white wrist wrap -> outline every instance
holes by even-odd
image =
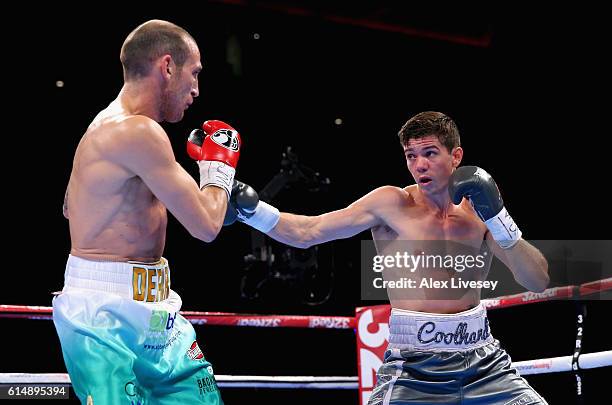
[[[510,248],[516,244],[521,237],[522,233],[507,211],[505,207],[495,216],[484,222],[495,240],[501,248],[506,249]]]
[[[254,214],[247,218],[239,215],[240,220],[246,224],[264,233],[268,232],[276,226],[280,218],[280,214],[279,210],[263,201],[259,201]]]
[[[200,170],[200,189],[209,186],[214,186],[219,187],[225,190],[229,200],[235,174],[235,168],[219,161],[203,161],[197,161]]]

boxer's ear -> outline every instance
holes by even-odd
[[[463,149],[459,146],[454,148],[453,149],[451,153],[452,159],[452,164],[453,168],[457,168],[460,164],[462,160],[463,156]]]
[[[167,80],[168,80],[173,73],[173,70],[175,66],[172,58],[170,55],[166,54],[159,58],[159,66],[158,64],[160,74]]]

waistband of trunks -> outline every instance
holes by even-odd
[[[161,302],[169,296],[170,290],[170,269],[167,261],[164,257],[156,263],[121,262],[93,261],[69,255],[66,267],[63,292],[74,290],[90,290],[115,294],[127,299],[145,302]]]
[[[464,312],[452,314],[438,314],[404,310],[392,308],[389,324],[390,335],[389,344],[389,349],[435,351],[456,351],[467,350],[483,346],[494,341],[490,331],[485,307],[482,303],[477,306]]]

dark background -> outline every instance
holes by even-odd
[[[610,239],[603,229],[607,208],[603,194],[607,177],[605,156],[609,125],[604,30],[594,9],[489,9],[475,6],[418,8],[399,2],[348,2],[202,1],[161,7],[148,4],[139,11],[103,10],[91,5],[28,10],[19,15],[20,28],[11,32],[5,64],[5,97],[11,104],[5,117],[5,192],[8,251],[5,256],[5,284],[0,293],[0,304],[51,305],[51,291],[61,289],[65,261],[70,247],[68,225],[60,211],[76,145],[95,114],[115,98],[122,84],[119,50],[126,35],[139,24],[151,18],[167,19],[186,28],[199,43],[204,66],[200,83],[200,96],[180,124],[164,124],[178,160],[195,178],[198,169],[183,150],[187,133],[206,119],[224,119],[240,131],[244,143],[237,178],[260,190],[280,170],[281,154],[289,145],[303,163],[332,180],[329,188],[313,194],[305,183],[296,183],[273,199],[282,211],[311,214],[342,208],[378,186],[412,184],[396,134],[405,121],[418,112],[435,109],[451,116],[460,128],[465,155],[463,163],[481,166],[494,175],[509,210],[528,239]],[[272,282],[256,301],[241,296],[241,280],[246,273],[243,257],[251,251],[251,231],[241,224],[225,229],[209,246],[193,238],[170,216],[165,254],[172,266],[172,287],[182,296],[185,310],[299,314],[354,315],[354,307],[373,303],[359,301],[359,240],[371,238],[370,233],[320,246],[320,273],[332,288],[330,299],[319,305],[303,303],[304,285]],[[219,374],[302,375],[357,375],[354,331],[196,327],[201,347]],[[554,302],[490,312],[492,331],[516,361],[572,354],[575,335],[575,302]],[[59,343],[50,321],[3,320],[1,372],[64,372]],[[258,394],[269,402],[357,403],[356,391],[319,392],[225,390],[226,403],[242,403]],[[575,390],[572,373],[528,377],[530,383],[552,403],[572,403]],[[611,305],[590,301],[584,343],[585,352],[611,349],[602,336]],[[610,375],[609,368],[584,372],[586,403],[593,403],[604,387],[597,382]],[[289,252],[274,244],[277,258]],[[251,267],[251,277],[262,271]]]

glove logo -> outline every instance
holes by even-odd
[[[479,177],[486,181],[492,181],[491,178],[491,177],[487,172],[482,169],[478,167],[474,173],[474,175]]]
[[[186,353],[189,358],[193,360],[199,360],[203,358],[203,353],[199,347],[197,343],[198,342],[194,340],[190,347],[187,351]]]
[[[238,132],[233,130],[227,129],[218,129],[211,137],[212,140],[219,145],[224,147],[232,151],[237,152],[239,149],[239,143],[237,133]]]

